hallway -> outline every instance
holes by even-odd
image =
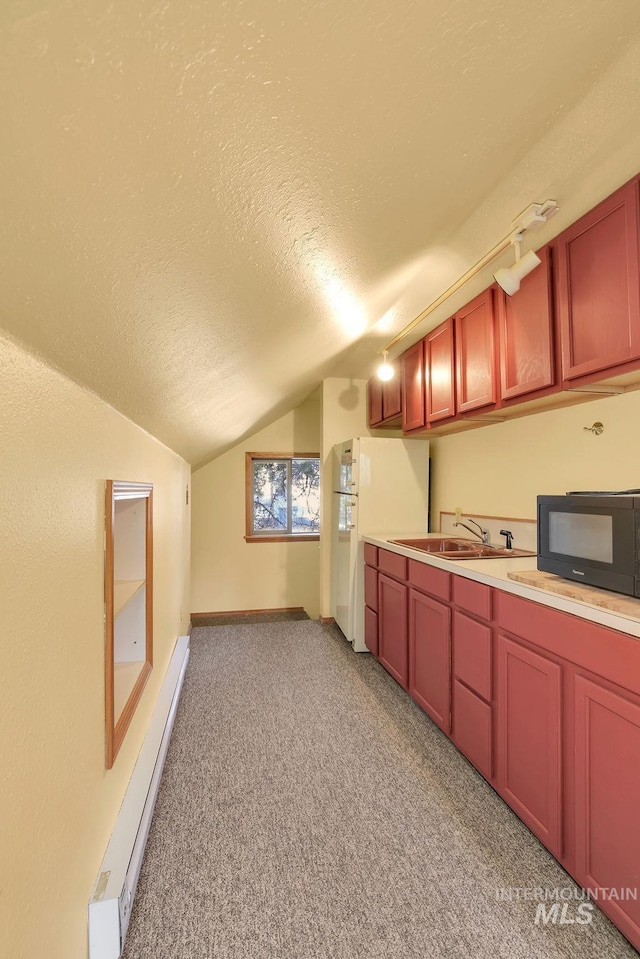
[[[506,959],[637,959],[638,954],[596,908],[589,924],[535,924],[537,900],[499,898],[499,890],[577,890],[576,885],[436,727],[369,655],[353,655],[336,628],[305,621],[195,628],[192,635],[192,653],[158,799],[123,959],[441,959],[499,957]],[[577,917],[579,901],[572,899],[569,913]]]

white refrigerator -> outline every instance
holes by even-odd
[[[331,570],[331,614],[356,653],[367,651],[364,639],[364,553],[361,536],[372,533],[391,534],[427,531],[429,499],[429,443],[425,440],[361,437],[334,446]]]

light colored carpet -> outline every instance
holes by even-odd
[[[638,959],[638,954],[597,909],[591,925],[535,925],[535,901],[497,901],[496,889],[574,886],[568,876],[436,727],[370,656],[353,654],[337,629],[311,621],[194,629],[192,654],[162,781],[124,954],[125,959],[447,959],[460,957],[526,959]]]

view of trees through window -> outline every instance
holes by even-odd
[[[320,528],[320,460],[316,457],[261,458],[253,454],[251,458],[251,533],[255,535],[266,534],[276,535],[319,534]]]

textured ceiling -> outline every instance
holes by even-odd
[[[0,327],[195,463],[201,463],[309,393],[325,375],[366,375],[380,346],[511,228],[511,217],[548,187],[596,189],[598,164],[614,179],[626,165],[627,128],[638,125],[639,78],[620,66],[639,38],[640,6],[636,0],[539,0],[359,1],[260,0],[104,3],[97,0],[5,0],[0,11],[2,151],[0,189],[2,209]],[[579,148],[556,156],[539,146],[557,129]],[[579,105],[591,97],[603,116],[594,126]],[[594,95],[603,76],[610,94]]]

